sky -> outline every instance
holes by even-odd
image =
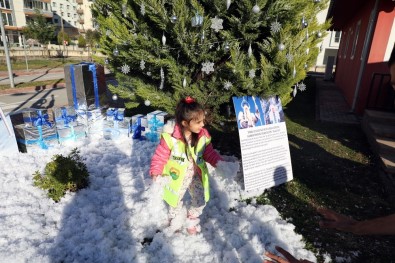
[[[266,250],[273,251],[276,245],[281,246],[298,258],[303,258],[316,262],[314,254],[304,248],[305,244],[301,235],[297,234],[293,224],[282,219],[275,207],[268,205],[257,205],[254,198],[251,204],[242,201],[243,192],[238,160],[234,157],[226,156],[227,163],[217,170],[209,166],[210,176],[211,198],[200,217],[202,232],[196,235],[189,235],[182,225],[185,221],[185,213],[177,219],[182,230],[176,233],[168,225],[167,206],[162,200],[161,196],[163,181],[153,182],[148,174],[151,158],[156,146],[154,142],[134,140],[124,135],[115,140],[106,140],[102,138],[85,138],[75,142],[54,146],[47,150],[36,150],[29,153],[8,153],[0,150],[0,222],[0,262],[80,262],[194,262],[261,263]],[[54,154],[68,155],[75,146],[79,149],[89,172],[90,186],[75,193],[69,193],[57,203],[47,197],[45,191],[34,186],[32,178],[35,171],[41,172]],[[185,202],[188,206],[188,195]]]

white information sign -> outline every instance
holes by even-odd
[[[235,108],[241,148],[242,164],[244,179],[244,183],[245,191],[254,191],[261,190],[282,184],[293,179],[292,168],[288,140],[286,125],[280,99],[276,96],[263,99],[249,96],[243,97],[233,97],[234,108]]]

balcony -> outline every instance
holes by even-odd
[[[82,28],[83,29],[78,29],[79,33],[86,33],[86,30]]]
[[[83,0],[76,0],[76,3],[82,5],[83,4]]]
[[[82,8],[78,8],[80,9],[77,9],[77,14],[81,15],[84,14],[84,10]]]
[[[82,18],[77,21],[82,25],[84,24],[84,18],[83,20]]]
[[[51,0],[41,0],[41,2],[47,3],[51,3]]]
[[[36,14],[34,9],[32,9],[24,7],[24,9],[23,10],[26,16],[30,16],[31,17],[36,15],[34,14]],[[53,13],[51,11],[43,10],[39,10],[42,15],[47,18],[53,18]]]

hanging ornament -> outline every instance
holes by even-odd
[[[201,41],[203,42],[205,38],[205,32],[203,29],[201,37]]]
[[[143,16],[144,16],[146,11],[145,10],[145,5],[143,2],[140,7],[140,11]]]
[[[233,86],[231,82],[229,81],[225,81],[224,85],[224,89],[227,90],[228,90]]]
[[[293,58],[293,55],[289,53],[287,53],[286,56],[286,58],[288,62],[292,62]]]
[[[109,63],[109,59],[107,57],[104,62],[107,66]]]
[[[252,48],[250,43],[249,45],[248,52],[248,56],[251,57],[252,55],[252,51],[253,53]]]
[[[122,4],[122,15],[126,17],[127,15],[127,8],[126,4]]]
[[[317,33],[317,37],[320,38],[322,37],[322,34],[319,30]]]
[[[160,71],[160,75],[161,81],[159,88],[160,89],[162,90],[164,87],[164,79],[165,75],[164,77],[164,71],[162,67],[161,67]]]
[[[145,74],[147,74],[147,76],[151,76],[153,74],[149,71]]]
[[[144,103],[146,106],[150,106],[151,103],[148,99],[144,101]]]
[[[256,14],[260,12],[260,8],[257,4],[253,6],[252,11],[253,12]]]
[[[256,69],[252,69],[250,70],[249,71],[249,78],[253,79],[253,77],[254,79],[256,75],[255,70]]]
[[[304,67],[306,70],[308,67],[308,66],[305,62]]]
[[[116,101],[118,98],[118,97],[115,93],[112,97],[112,100]]]
[[[320,0],[313,0],[315,4],[316,3],[320,3],[322,1]]]
[[[301,91],[305,91],[306,90],[306,86],[302,81],[302,83],[298,85],[298,89]]]
[[[140,69],[143,70],[145,69],[145,62],[146,61],[142,60],[140,62]]]
[[[221,19],[216,16],[214,17],[216,18],[212,18],[211,21],[211,28],[215,30],[214,31],[218,33],[219,31],[219,30],[223,29],[223,24],[222,26],[223,20],[224,19]]]
[[[186,88],[187,82],[185,76],[182,83],[183,88]]]
[[[214,63],[212,62],[205,62],[203,63],[202,64],[202,71],[207,74],[211,73],[209,72],[214,72]]]
[[[225,42],[224,47],[224,51],[227,52],[230,50],[230,46],[228,42]]]
[[[164,47],[166,44],[166,38],[163,32],[162,39],[162,43]]]
[[[278,45],[278,49],[281,51],[283,51],[285,49],[285,45],[282,43],[281,43]]]
[[[307,48],[306,51],[306,55],[310,54],[309,53],[309,48]]]
[[[271,28],[272,35],[273,34],[280,32],[281,28],[281,23],[279,23],[276,19],[276,21],[272,23],[270,28]]]
[[[114,56],[118,56],[119,55],[119,51],[116,46],[114,50],[113,49],[113,54]]]
[[[296,97],[297,92],[297,88],[298,84],[294,85],[293,93],[293,97]]]
[[[296,72],[297,74],[296,69],[295,65],[294,64],[293,73],[293,78],[297,77],[296,76]]]
[[[304,16],[303,17],[301,23],[302,28],[306,28],[308,25],[308,24]]]
[[[129,73],[130,71],[130,66],[126,64],[124,64],[121,68],[121,72],[125,74],[125,75]]]
[[[172,23],[176,23],[178,19],[176,15],[172,15],[170,18],[170,20]]]
[[[199,15],[199,14],[197,11],[195,15],[191,20],[192,27],[198,27],[202,26],[203,22],[203,16]]]
[[[231,4],[231,0],[226,0],[226,4],[227,10],[228,10]]]

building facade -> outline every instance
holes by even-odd
[[[89,29],[93,29],[93,23],[91,10],[90,10],[93,0],[0,0],[0,10],[4,25],[6,35],[6,39],[9,45],[15,47],[22,46],[23,40],[23,35],[22,30],[30,19],[35,15],[35,11],[39,10],[42,15],[46,18],[49,23],[54,23],[57,27],[57,32],[63,30],[71,36],[76,36],[84,33]],[[1,36],[0,41],[0,45],[3,46],[3,39]]]

